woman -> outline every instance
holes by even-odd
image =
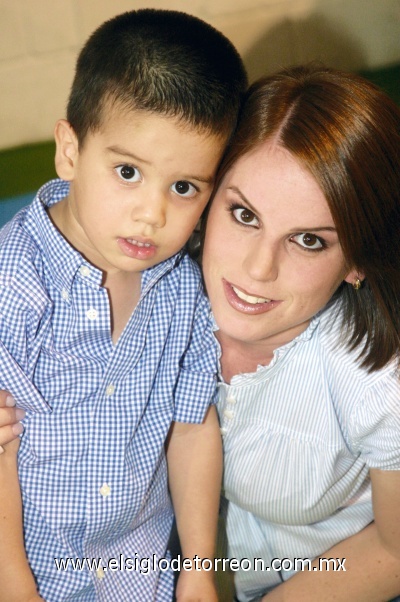
[[[386,96],[358,77],[317,67],[295,68],[256,83],[249,93],[237,134],[221,168],[220,183],[209,212],[203,254],[203,272],[221,346],[221,374],[219,412],[224,444],[224,494],[228,501],[226,525],[230,557],[251,560],[234,573],[238,600],[243,602],[255,599],[278,600],[388,600],[400,593],[400,392],[398,361],[400,322],[400,112]],[[294,573],[296,559],[316,559],[308,571]],[[317,570],[327,564],[317,558],[334,559],[328,570]]]
[[[221,346],[219,411],[225,452],[224,489],[229,556],[240,562],[241,570],[234,572],[237,599],[241,602],[253,600],[356,601],[389,600],[400,593],[400,384],[398,375],[400,272],[400,113],[396,106],[373,86],[357,77],[318,67],[298,67],[256,83],[249,92],[237,134],[222,164],[218,188],[209,211],[203,254],[204,276],[216,323],[216,334]],[[10,437],[8,427],[0,432],[0,444]],[[1,424],[13,419],[0,413]]]

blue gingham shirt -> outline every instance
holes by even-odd
[[[262,558],[266,567],[271,567],[273,559],[315,558],[339,542],[359,532],[373,520],[369,469],[400,470],[400,379],[396,361],[379,370],[368,374],[357,359],[358,350],[350,351],[341,341],[341,321],[336,304],[317,315],[304,332],[288,344],[276,350],[272,362],[266,367],[259,366],[257,372],[233,377],[230,384],[220,383],[218,408],[223,436],[224,454],[224,490],[228,500],[226,526],[230,557],[250,560],[252,568],[234,572],[237,597],[242,602],[247,602],[261,595],[293,575],[287,562],[282,572],[260,570],[260,564],[254,565],[253,558]]]
[[[200,423],[215,394],[216,347],[210,323],[208,303],[204,296],[198,267],[184,254],[180,254],[142,273],[142,297],[117,343],[113,346],[110,330],[110,308],[107,292],[101,285],[102,273],[75,251],[52,224],[45,209],[68,194],[68,183],[53,180],[42,188],[31,206],[22,210],[0,233],[0,387],[10,391],[27,414],[19,455],[19,473],[23,496],[26,548],[32,569],[38,581],[40,592],[47,602],[59,602],[66,599],[88,601],[171,601],[173,576],[171,571],[142,573],[132,570],[56,571],[54,558],[101,558],[104,567],[111,558],[121,563],[152,557],[165,558],[172,517],[164,445],[171,421]]]

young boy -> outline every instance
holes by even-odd
[[[192,16],[171,11],[141,10],[122,14],[102,25],[89,39],[79,57],[65,120],[60,120],[55,127],[57,180],[44,185],[30,207],[21,211],[2,231],[0,242],[0,388],[8,389],[27,414],[18,459],[23,506],[26,554],[41,597],[50,602],[63,600],[138,601],[171,601],[174,575],[168,567],[167,545],[172,519],[167,477],[177,519],[183,557],[212,557],[221,468],[219,428],[212,402],[215,384],[215,350],[198,269],[182,250],[210,197],[217,165],[234,127],[246,79],[242,63],[233,46],[216,30]],[[18,496],[9,484],[13,467],[6,451],[1,476],[2,521],[0,528],[4,581],[13,585],[0,593],[7,601],[39,599],[18,542]],[[177,589],[178,600],[217,600],[210,572],[183,571]],[[81,571],[73,565],[85,558]],[[94,569],[90,561],[102,560]]]

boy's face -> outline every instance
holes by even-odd
[[[172,256],[186,243],[210,197],[217,166],[224,148],[225,140],[218,136],[202,133],[172,117],[141,111],[118,110],[114,108],[99,131],[88,133],[82,148],[78,150],[77,140],[68,122],[60,120],[56,127],[57,154],[56,164],[59,177],[72,181],[69,196],[49,210],[53,220],[70,243],[92,263],[111,276],[121,272],[140,272]]]

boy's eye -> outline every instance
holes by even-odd
[[[254,226],[258,226],[259,224],[258,218],[256,216],[252,211],[246,208],[242,207],[233,208],[232,213],[235,219],[240,223],[245,225]]]
[[[141,181],[141,176],[140,172],[135,166],[129,165],[124,164],[116,167],[116,171],[120,178],[125,181],[130,182],[136,182]]]
[[[291,240],[292,240],[303,248],[311,250],[318,250],[324,248],[324,245],[320,238],[314,234],[310,233],[302,233],[292,237]]]
[[[174,183],[171,187],[174,192],[180,196],[185,197],[191,197],[195,195],[198,191],[198,189],[193,185],[187,181],[181,180],[183,181],[178,181]]]

